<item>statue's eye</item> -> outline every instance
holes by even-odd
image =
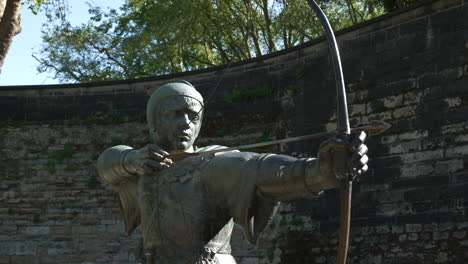
[[[189,116],[190,120],[194,122],[197,121],[199,121],[200,117],[199,119],[199,114],[197,113],[190,113]]]

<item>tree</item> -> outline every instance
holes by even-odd
[[[385,9],[388,11],[390,11],[407,6],[412,5],[416,3],[422,1],[420,0],[380,0],[380,1]]]
[[[21,0],[10,0],[6,1],[0,0],[0,74],[1,72],[3,63],[12,41],[14,36],[21,32]]]
[[[0,0],[0,72],[1,74],[3,64],[14,37],[21,32],[21,16],[22,0]],[[26,0],[24,1],[33,13],[37,14],[39,9],[43,8],[46,14],[49,19],[56,18],[65,19],[65,0]]]
[[[197,69],[251,58],[304,43],[322,34],[322,28],[316,16],[305,0],[174,0],[170,1],[140,0],[129,0],[118,10],[105,11],[95,7],[90,7],[91,20],[81,26],[73,27],[68,23],[50,24],[44,32],[41,50],[33,56],[40,62],[39,72],[51,71],[61,81],[87,82],[101,80],[135,78]],[[378,0],[320,0],[319,3],[325,11],[335,29],[340,29],[383,14],[385,10]]]

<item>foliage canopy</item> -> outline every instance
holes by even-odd
[[[93,16],[87,23],[73,27],[66,20],[46,25],[43,31],[43,43],[40,50],[34,57],[40,62],[39,72],[51,72],[61,81],[88,82],[102,80],[135,78],[197,69],[251,58],[303,43],[321,35],[323,30],[316,16],[305,0],[129,0],[118,10],[105,11],[97,7],[90,6],[89,13]],[[318,2],[324,10],[335,30],[353,25],[383,14],[387,10],[400,6],[391,5],[399,0],[319,0]]]

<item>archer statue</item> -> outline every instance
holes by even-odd
[[[363,144],[366,134],[361,132],[345,137],[332,137],[320,145],[316,158],[296,158],[284,155],[234,151],[227,151],[203,155],[204,152],[225,148],[215,145],[198,148],[194,144],[202,125],[204,102],[199,92],[189,82],[179,81],[166,84],[155,90],[150,97],[147,106],[147,121],[153,142],[139,149],[123,145],[114,146],[106,150],[100,155],[97,165],[100,177],[117,189],[127,235],[131,234],[137,226],[141,227],[146,264],[236,264],[231,254],[230,240],[234,222],[242,226],[247,241],[254,243],[273,215],[278,202],[288,200],[315,196],[324,190],[339,187],[342,179],[351,179],[365,172],[368,168],[367,146]],[[199,153],[176,162],[174,153]]]

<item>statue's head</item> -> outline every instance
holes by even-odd
[[[167,83],[154,91],[149,100],[147,106],[147,120],[149,127],[150,133],[155,143],[167,151],[179,150],[184,151],[191,151],[195,140],[198,136],[202,122],[203,108],[203,99],[201,95],[189,82],[182,81]]]

